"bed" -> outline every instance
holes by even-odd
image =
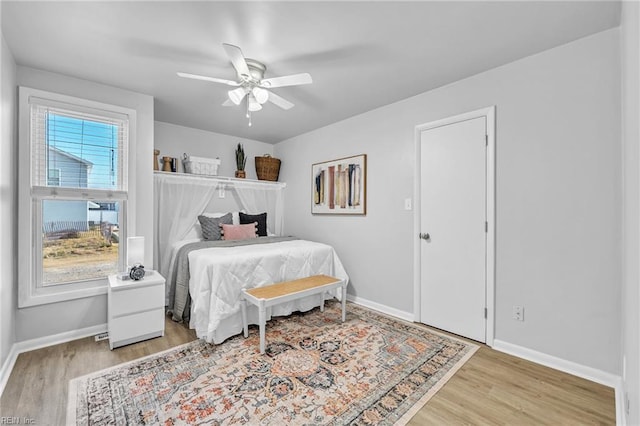
[[[325,244],[289,237],[275,236],[283,234],[283,195],[286,184],[279,182],[267,182],[219,177],[202,177],[185,174],[155,172],[154,177],[154,217],[156,233],[154,244],[154,266],[166,279],[166,304],[174,320],[184,321],[195,330],[198,337],[212,343],[219,343],[242,332],[242,319],[239,301],[242,289],[256,287],[318,274],[331,275],[348,281],[348,277],[340,260],[332,247]],[[212,231],[207,225],[216,218],[220,219],[230,213],[233,225],[257,221],[256,233],[261,237],[236,241],[207,237],[205,230]],[[317,295],[313,297],[274,307],[267,315],[287,315],[295,311],[306,311],[318,305]],[[250,305],[247,310],[249,324],[258,324],[258,309]],[[201,215],[213,219],[201,222]],[[220,230],[219,224],[213,224],[214,230]]]
[[[219,343],[243,331],[240,301],[241,289],[258,287],[284,281],[320,274],[330,275],[348,281],[348,276],[334,249],[326,244],[304,240],[293,237],[266,236],[248,240],[230,241],[203,241],[191,238],[178,242],[172,251],[172,261],[167,280],[167,306],[174,320],[188,322],[190,327],[195,330],[197,336],[211,343]],[[266,317],[287,315],[295,311],[307,311],[319,305],[317,295],[272,307]],[[254,306],[247,306],[248,324],[258,324],[258,312]]]

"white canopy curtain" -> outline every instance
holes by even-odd
[[[283,229],[283,199],[285,184],[280,183],[228,178],[211,176],[211,177],[183,174],[154,172],[154,207],[155,231],[156,237],[154,243],[154,268],[159,271],[162,275],[167,276],[172,248],[176,243],[184,238],[197,220],[197,216],[203,213],[212,200],[217,191],[222,188],[226,191],[232,191],[238,200],[239,206],[238,210],[243,210],[250,214],[267,212],[268,230],[280,236]]]

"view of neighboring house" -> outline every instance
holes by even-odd
[[[74,187],[87,187],[88,177],[93,164],[88,161],[50,145],[48,151],[48,169],[47,186]],[[89,204],[95,204],[87,201],[59,202],[52,200],[47,200],[43,205],[43,224],[45,232],[53,232],[61,230],[69,230],[84,231],[88,230],[88,218]]]
[[[43,223],[45,232],[53,232],[63,230],[88,231],[90,225],[106,222],[113,224],[118,224],[118,211],[116,203],[110,203],[86,201],[71,201],[58,202],[54,200],[47,200],[43,205]],[[93,163],[56,147],[48,146],[48,169],[47,182],[48,186],[84,188],[88,187],[88,177],[92,170]]]
[[[118,207],[117,203],[113,202],[93,202],[89,201],[88,204],[88,221],[90,225],[95,224],[99,224],[105,222],[111,224],[118,224]]]
[[[87,187],[88,177],[93,165],[90,161],[85,160],[70,153],[56,147],[49,145],[48,152],[48,186],[75,187]]]

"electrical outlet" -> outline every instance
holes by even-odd
[[[524,321],[524,309],[522,306],[514,305],[513,308],[513,319],[517,320],[518,321]]]
[[[410,198],[406,198],[404,201],[404,206],[405,210],[412,210],[412,199]]]

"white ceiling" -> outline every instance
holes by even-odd
[[[155,98],[155,120],[273,143],[458,80],[564,43],[619,25],[620,3],[615,1],[469,2],[376,1],[336,2],[177,2],[23,2],[2,0],[2,33],[18,64],[119,87],[151,95]],[[267,64],[266,78],[303,72],[311,73],[312,85],[274,89],[276,93],[294,103],[294,109],[285,111],[269,103],[260,111],[253,114],[253,126],[249,128],[242,107],[222,107],[229,86],[179,78],[175,72],[180,71],[236,80],[236,75],[222,48],[223,42],[239,45],[246,56]]]

